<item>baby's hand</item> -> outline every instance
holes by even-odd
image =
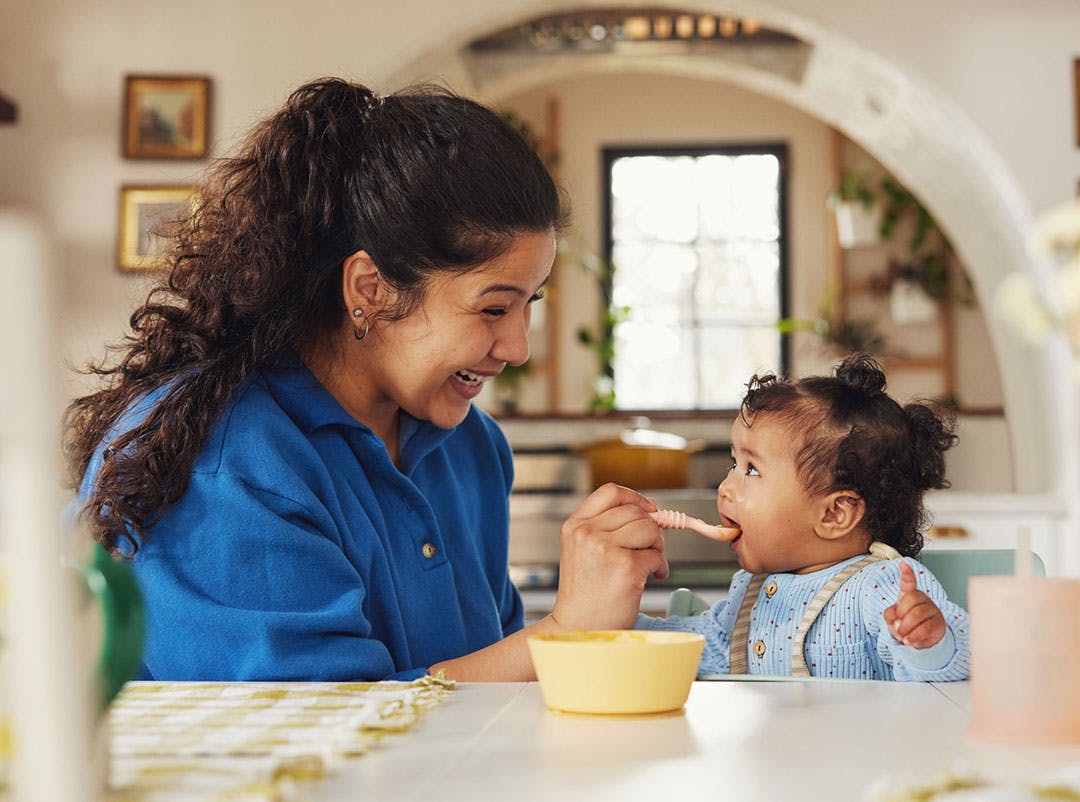
[[[918,590],[914,572],[909,564],[902,562],[899,564],[900,574],[900,594],[896,603],[885,609],[883,614],[890,631],[897,640],[906,645],[919,649],[928,648],[938,643],[946,633],[946,623],[942,612],[926,594]]]

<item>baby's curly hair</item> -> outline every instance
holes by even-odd
[[[852,489],[865,502],[865,521],[872,538],[889,544],[906,556],[916,556],[923,547],[923,532],[929,521],[922,499],[926,490],[949,487],[945,474],[945,452],[957,443],[954,416],[928,402],[912,402],[902,407],[885,393],[886,377],[880,365],[866,354],[853,354],[839,362],[832,377],[819,376],[793,381],[770,374],[755,375],[748,384],[739,415],[748,427],[758,415],[770,415],[788,427],[792,434],[797,475],[812,495]]]

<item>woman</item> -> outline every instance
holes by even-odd
[[[67,443],[83,516],[102,545],[131,559],[148,609],[145,679],[296,680],[412,678],[429,671],[464,680],[524,680],[532,677],[526,634],[557,628],[631,627],[648,574],[667,575],[661,534],[649,517],[653,502],[624,488],[609,485],[594,492],[563,525],[559,592],[551,615],[524,630],[521,600],[506,572],[512,456],[498,425],[470,403],[490,377],[528,358],[527,324],[551,270],[560,215],[557,191],[543,166],[515,131],[490,110],[444,91],[421,87],[380,98],[362,86],[330,78],[300,87],[280,111],[254,128],[237,156],[216,163],[199,189],[200,206],[178,235],[169,277],[136,312],[116,363],[93,366],[105,388],[72,402],[67,415]]]

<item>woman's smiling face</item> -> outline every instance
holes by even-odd
[[[752,573],[804,572],[817,569],[822,561],[824,542],[814,533],[820,509],[797,475],[794,457],[795,437],[791,429],[767,414],[757,414],[749,427],[739,416],[732,427],[732,467],[718,490],[718,510],[722,516],[739,525],[743,534],[731,543],[742,568]]]
[[[508,364],[519,365],[527,360],[530,352],[527,334],[533,302],[540,299],[555,257],[554,231],[521,234],[504,254],[472,270],[435,279],[426,290],[423,302],[405,318],[380,327],[377,347],[378,357],[371,366],[382,400],[396,405],[415,417],[430,421],[442,428],[452,428],[463,421],[473,400],[488,381]]]

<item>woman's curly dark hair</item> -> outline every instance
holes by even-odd
[[[304,354],[316,344],[331,344],[345,312],[341,290],[342,260],[363,248],[402,300],[387,316],[404,317],[420,302],[431,277],[440,272],[462,272],[503,254],[517,236],[563,225],[559,194],[545,167],[514,128],[489,109],[438,87],[423,86],[380,97],[362,85],[326,78],[298,88],[280,111],[255,126],[235,156],[215,161],[198,188],[196,210],[177,233],[168,272],[130,319],[131,333],[111,350],[113,356],[86,368],[103,379],[103,389],[75,400],[65,412],[65,448],[73,483],[80,482],[96,450],[114,434],[126,410],[155,387],[168,389],[146,419],[111,440],[82,514],[97,540],[110,550],[132,556],[161,512],[185,493],[191,468],[210,428],[237,386],[255,370],[269,367],[289,350]]]
[[[838,363],[833,377],[810,377],[794,382],[768,374],[752,377],[741,407],[742,420],[749,426],[758,415],[776,416],[796,437],[795,459],[798,476],[812,495],[851,489],[865,501],[865,523],[873,538],[887,543],[906,556],[916,556],[923,547],[922,533],[929,521],[922,501],[926,490],[950,486],[945,477],[945,452],[957,442],[954,417],[926,402],[912,402],[902,407],[886,394],[886,376],[878,363],[866,354],[853,354]]]

